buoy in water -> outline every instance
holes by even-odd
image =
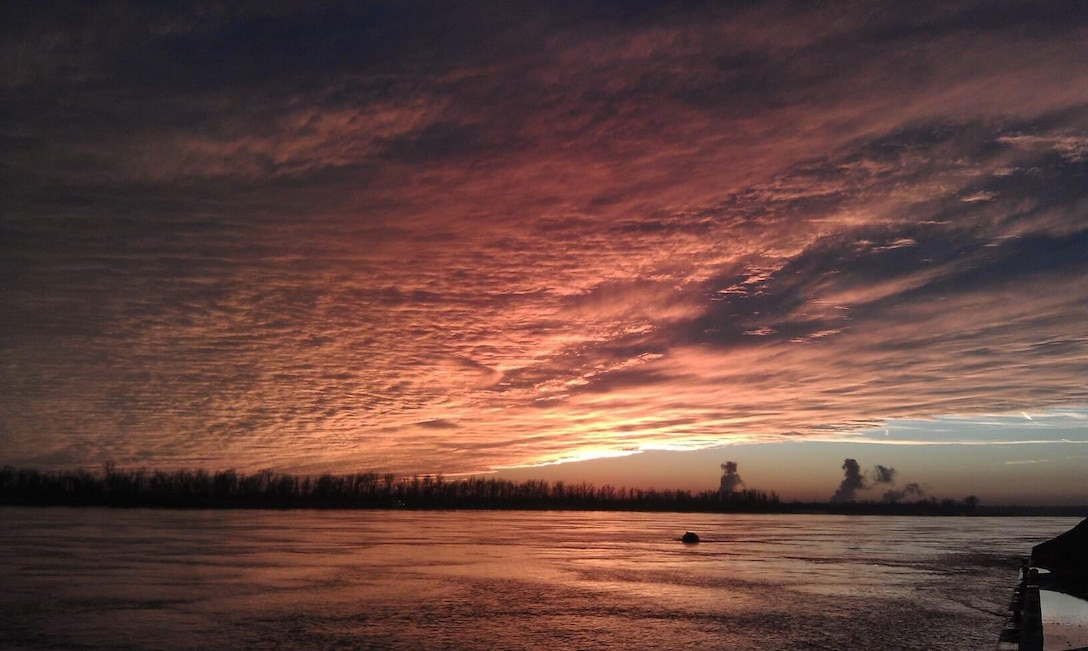
[[[690,543],[688,544],[698,543],[700,539],[698,535],[694,533],[689,531],[684,534],[680,540],[684,543]]]

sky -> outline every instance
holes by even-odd
[[[915,484],[931,495],[1017,502],[1088,503],[1088,4],[1080,2],[408,2],[111,3],[5,1],[0,16],[0,463],[44,468],[121,467],[466,474],[565,477],[629,486],[716,488],[724,461],[736,462],[745,486],[827,500],[844,479],[844,459],[856,458],[865,500]]]

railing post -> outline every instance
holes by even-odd
[[[1033,569],[1029,572],[1026,584],[1023,588],[1023,604],[1021,618],[1019,651],[1043,651],[1043,629],[1041,613],[1041,604],[1038,583],[1038,571]]]

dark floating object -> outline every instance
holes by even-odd
[[[698,535],[694,533],[689,531],[684,534],[681,538],[681,542],[691,544],[698,543],[700,540]]]

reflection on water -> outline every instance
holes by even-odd
[[[244,648],[505,649],[573,648],[616,649],[994,649],[1021,558],[1032,546],[1077,524],[1070,518],[928,518],[552,512],[217,511],[80,510],[75,509],[0,509],[0,636],[0,646],[30,648]],[[686,529],[698,532],[704,542],[685,546],[676,540]]]

